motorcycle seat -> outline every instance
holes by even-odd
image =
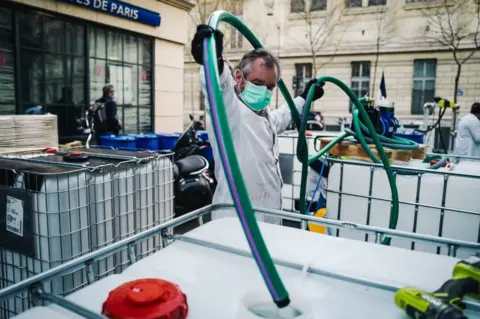
[[[178,171],[179,175],[183,177],[186,176],[194,174],[199,174],[207,170],[208,168],[208,161],[203,157],[198,155],[194,155],[182,159],[178,161],[175,163],[178,168]]]

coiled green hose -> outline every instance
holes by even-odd
[[[259,229],[238,162],[229,126],[223,98],[220,87],[214,35],[204,40],[204,50],[203,54],[207,91],[215,136],[224,170],[235,207],[254,258],[272,298],[279,308],[287,307],[290,302],[288,293],[283,284],[272,260]],[[302,119],[283,80],[279,80],[277,84],[289,107],[294,121],[299,129],[299,138],[297,146],[297,157],[303,165],[300,198],[300,207],[301,213],[306,214],[306,185],[308,170],[308,164],[316,160],[325,154],[338,143],[352,134],[352,132],[345,132],[325,147],[315,156],[308,158],[308,146],[305,135],[307,119],[314,95],[315,85],[310,89],[304,106]],[[372,140],[376,147],[386,170],[392,193],[392,207],[389,227],[395,229],[398,218],[398,194],[392,169],[380,140],[362,104],[354,92],[341,81],[333,77],[325,76],[319,78],[317,82],[330,82],[337,85],[348,95],[355,105],[355,114],[365,123]],[[210,17],[208,23],[212,28],[217,29],[220,22],[227,22],[243,34],[254,48],[262,48],[261,44],[254,34],[238,19],[230,13],[223,11],[216,11]],[[367,146],[367,139],[360,133],[357,137],[367,153],[373,158],[377,159]],[[390,244],[390,238],[385,238],[384,244]],[[361,132],[359,122],[355,131]]]

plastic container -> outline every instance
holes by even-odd
[[[394,134],[395,136],[407,139],[415,142],[419,144],[423,144],[424,142],[424,136],[422,133],[414,131],[408,131],[410,132],[398,133],[398,132]]]
[[[111,147],[115,149],[118,148],[130,149],[134,149],[137,148],[136,138],[132,136],[122,135],[118,136],[112,135],[103,135],[105,136],[100,136],[100,145],[103,147]]]
[[[396,175],[396,182],[400,202],[409,203],[418,203],[426,206],[400,203],[397,230],[474,242],[478,242],[478,234],[480,222],[480,215],[460,212],[455,210],[465,210],[469,212],[474,212],[478,211],[477,191],[480,187],[480,178],[455,176],[449,172],[464,174],[478,175],[480,170],[458,164],[451,171],[442,167],[435,171],[443,174],[425,173],[414,175]],[[340,164],[335,163],[330,169],[328,181],[327,204],[327,218],[332,219],[372,225],[378,227],[388,227],[390,215],[390,204],[391,192],[385,171],[381,168],[371,170],[370,166],[360,166],[353,164],[344,164],[342,169]],[[417,250],[425,252],[447,254],[449,250],[444,247],[440,249],[435,246],[421,243],[413,243],[409,240],[393,238],[391,242],[391,246]],[[343,229],[333,233],[344,238],[355,239],[364,241],[367,237],[363,234]],[[408,167],[426,169],[429,163],[421,163],[411,161]],[[457,253],[458,258],[468,257],[471,253],[460,249]],[[368,241],[373,242],[376,236],[368,235]],[[369,195],[376,198],[367,199]],[[338,191],[342,194],[339,198]]]
[[[207,131],[197,131],[196,133],[197,137],[203,141],[207,141],[209,140]]]
[[[174,215],[173,164],[168,155],[157,155],[146,152],[136,152],[98,148],[83,149],[79,148],[71,151],[82,151],[93,157],[107,161],[116,161],[121,163],[120,168],[129,165],[132,175],[118,175],[118,181],[115,185],[115,189],[117,210],[115,228],[120,230],[116,235],[117,240],[122,239],[172,219]],[[137,245],[137,254],[140,258],[153,252],[161,246],[160,236],[156,236]],[[127,251],[122,251],[121,270],[127,267],[129,262]]]
[[[159,150],[160,147],[159,142],[159,136],[155,134],[151,133],[147,134],[130,134],[128,135],[136,138],[136,148],[140,150],[149,150],[154,151]]]
[[[211,146],[210,146],[203,148],[203,150],[202,155],[208,160],[206,161],[212,162],[214,161],[213,152],[213,150]]]
[[[2,287],[6,287],[32,276],[57,266],[80,255],[90,252],[91,245],[88,210],[89,182],[89,172],[85,169],[34,163],[26,160],[0,158],[0,184],[3,188],[2,193],[10,199],[7,208],[7,230],[3,230],[1,255],[2,267]],[[82,269],[53,280],[44,286],[45,291],[63,295],[71,292],[86,282]],[[19,312],[29,308],[29,300],[25,293],[20,296],[7,300],[0,307],[8,312]]]
[[[161,133],[156,135],[159,137],[159,149],[162,150],[172,150],[176,142],[181,135],[180,133]]]
[[[138,279],[126,283],[111,291],[102,308],[102,314],[108,318],[129,319],[140,318],[172,318],[183,319],[187,318],[188,312],[187,300],[185,295],[178,286],[170,282],[159,279]]]

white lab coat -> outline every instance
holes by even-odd
[[[455,149],[454,154],[464,156],[479,157],[480,159],[480,120],[473,114],[468,114],[461,118],[458,124],[457,135],[455,141]]]
[[[275,110],[267,110],[268,119],[255,113],[240,100],[235,91],[235,83],[229,68],[225,66],[224,71],[220,78],[220,84],[224,99],[226,111],[238,161],[252,204],[254,208],[264,208],[278,210],[282,210],[282,194],[281,190],[283,185],[279,163],[279,150],[277,134],[281,133],[291,124],[292,120],[289,108],[286,104]],[[231,196],[218,149],[212,124],[210,113],[207,111],[206,125],[213,151],[215,163],[215,174],[218,184],[213,199],[213,204],[233,204]],[[212,219],[237,216],[235,210],[223,210],[212,213]],[[262,215],[258,215],[257,220],[276,224],[280,224],[281,219]],[[203,94],[207,97],[204,73],[204,68],[201,66],[200,75]],[[300,113],[305,102],[303,98],[297,97],[294,101]],[[207,98],[205,104],[208,111],[211,111]]]

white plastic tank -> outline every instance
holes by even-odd
[[[405,175],[397,174],[396,181],[400,202],[405,202],[399,205],[399,216],[397,229],[412,232],[473,242],[478,242],[479,238],[480,216],[478,209],[477,191],[480,187],[480,178],[473,176],[460,176],[455,174],[468,174],[480,176],[480,167],[460,164],[449,170],[445,168],[439,168],[436,172],[413,175]],[[327,217],[333,219],[371,225],[381,227],[389,227],[391,191],[385,171],[381,168],[374,168],[356,165],[352,162],[343,166],[339,163],[334,164],[330,171],[328,182],[327,203]],[[409,240],[395,239],[391,241],[392,246],[434,253],[447,254],[449,249],[421,243],[413,243]],[[375,237],[347,230],[338,230],[338,236],[346,238],[374,241]],[[426,169],[427,165],[418,161],[411,161],[408,166]],[[459,250],[457,254],[460,258],[470,256],[472,252]],[[378,199],[367,200],[369,195]],[[470,212],[459,212],[465,210]]]
[[[123,239],[135,233],[141,232],[172,219],[174,215],[173,208],[173,165],[168,154],[162,155],[146,152],[138,152],[100,148],[90,148],[88,149],[74,149],[70,151],[81,151],[106,160],[118,160],[122,167],[128,165],[132,170],[133,177],[118,173],[116,178],[119,182],[114,184],[114,193],[119,195],[114,204],[119,206],[114,210],[124,212],[126,207],[127,214],[116,214],[116,228],[120,229],[120,235],[117,239]],[[137,245],[137,259],[153,252],[161,247],[161,237],[159,235]],[[122,251],[121,270],[128,266],[129,259],[127,251]]]
[[[5,287],[47,270],[90,251],[90,244],[87,199],[88,185],[86,170],[74,170],[70,168],[32,163],[23,160],[5,159],[0,159],[0,176],[2,187],[1,193],[7,198],[6,209],[6,227],[1,250],[2,258],[2,286]],[[54,280],[45,286],[46,291],[58,294],[66,294],[82,286],[85,281],[82,269]],[[3,303],[4,311],[18,312],[27,308],[29,301],[24,293]]]

